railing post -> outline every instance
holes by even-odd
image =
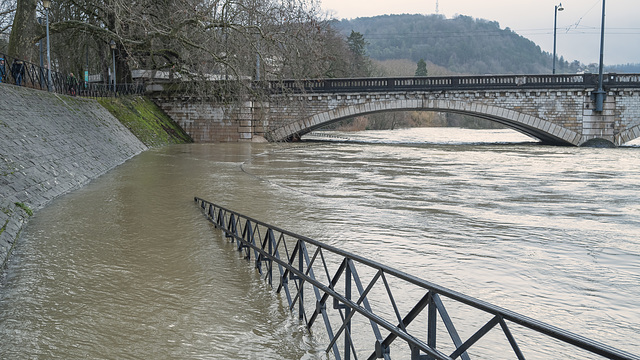
[[[300,288],[299,291],[299,320],[304,320],[304,295],[303,288],[304,282],[302,277],[298,278]],[[299,258],[298,265],[300,273],[304,274],[304,264],[302,240],[298,240],[298,256]]]
[[[274,256],[274,251],[273,244],[275,241],[272,229],[267,230],[268,244],[268,252],[270,256]],[[272,281],[273,267],[273,262],[270,257],[269,259],[268,268],[268,282],[272,287],[273,285]]]
[[[349,319],[346,325],[345,330],[345,337],[344,350],[345,360],[351,360],[351,345],[351,323],[350,318],[351,308],[345,305],[345,319]],[[352,276],[351,267],[348,261],[345,270],[345,298],[351,302],[351,280]]]
[[[431,292],[428,303],[427,336],[427,345],[433,349],[437,348],[436,347],[436,336],[437,322],[436,324],[437,318],[437,310],[435,302],[433,296],[433,292]],[[431,357],[428,358],[431,359]]]
[[[246,243],[251,244],[252,244],[252,227],[251,222],[250,220],[246,220],[245,225],[243,232],[243,239]],[[247,247],[247,250],[245,254],[245,259],[250,262],[251,256],[251,248],[248,246],[244,246],[244,244],[237,249],[242,250]]]
[[[228,229],[231,231],[232,235],[226,235],[227,237],[231,238],[232,243],[233,242],[235,241],[235,237],[233,235],[237,235],[237,229],[235,219],[235,215],[232,213],[230,216]],[[242,249],[240,247],[241,245],[241,241],[237,240],[237,245],[238,251]]]

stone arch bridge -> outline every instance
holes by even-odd
[[[196,142],[249,141],[262,137],[272,141],[289,141],[334,122],[348,118],[371,113],[407,110],[450,112],[470,115],[497,122],[550,144],[581,146],[601,139],[618,146],[640,136],[640,74],[605,74],[603,87],[606,92],[603,111],[595,111],[594,94],[598,87],[598,77],[594,74],[572,75],[511,75],[487,76],[337,79],[297,80],[262,83],[258,84],[268,95],[259,99],[250,99],[225,104],[201,98],[171,96],[161,91],[153,93],[152,97],[161,108],[191,135]]]

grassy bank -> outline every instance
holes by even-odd
[[[146,145],[150,147],[157,147],[171,144],[192,142],[191,138],[159,108],[148,98],[141,96],[127,96],[129,97],[107,98],[102,98],[97,101],[104,107]]]

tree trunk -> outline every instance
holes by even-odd
[[[17,6],[9,41],[8,50],[9,55],[32,62],[37,58],[36,48],[33,40],[39,32],[39,26],[36,20],[36,8],[37,0],[17,0]]]

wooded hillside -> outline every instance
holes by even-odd
[[[335,21],[332,25],[347,36],[352,30],[362,34],[367,42],[367,54],[373,59],[379,60],[400,59],[408,59],[416,63],[421,59],[460,74],[507,74],[511,73],[550,74],[552,67],[552,54],[542,51],[538,45],[508,29],[501,29],[497,22],[461,16],[452,19],[448,19],[440,15],[405,15],[390,15]],[[556,67],[558,73],[574,73],[585,69],[577,60],[570,63],[559,56]]]

